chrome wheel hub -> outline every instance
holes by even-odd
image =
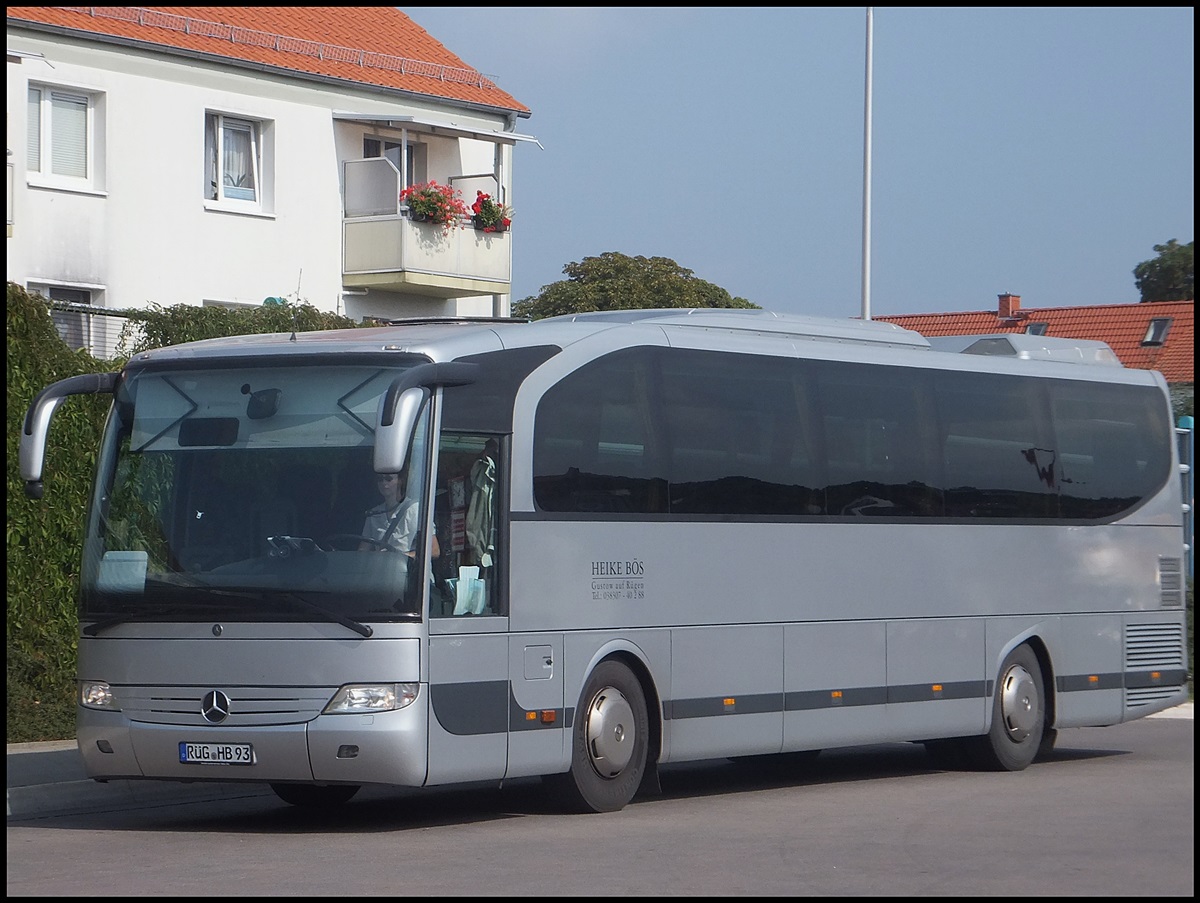
[[[1014,665],[1003,676],[1000,689],[1000,700],[1001,716],[1004,722],[1007,736],[1015,742],[1022,742],[1033,732],[1041,716],[1036,683],[1029,671],[1019,665]]]
[[[629,762],[633,754],[636,736],[636,732],[633,709],[622,693],[611,687],[605,687],[596,694],[587,713],[586,738],[589,759],[593,768],[601,777],[610,778],[617,776]]]

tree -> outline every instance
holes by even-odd
[[[694,276],[692,271],[665,257],[632,257],[616,252],[606,252],[597,257],[586,257],[580,262],[572,262],[562,268],[567,279],[543,287],[540,294],[513,303],[512,316],[534,319],[591,311],[676,308],[729,308],[756,309],[760,307],[741,297],[732,297],[726,290]]]
[[[1173,238],[1166,245],[1154,245],[1154,251],[1159,254],[1157,258],[1139,263],[1132,271],[1143,302],[1194,299],[1194,241],[1182,246]]]

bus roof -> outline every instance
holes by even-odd
[[[969,335],[930,337],[929,344],[935,350],[956,353],[1009,356],[1032,360],[1049,360],[1072,363],[1082,363],[1121,367],[1123,365],[1110,346],[1102,341],[1051,337],[1040,335],[1006,333],[990,335]]]
[[[886,322],[777,313],[761,309],[679,308],[588,312],[551,318],[538,322],[546,324],[645,324],[667,328],[676,327],[759,333],[813,340],[824,340],[886,345],[898,347],[928,347],[928,341],[917,332]]]
[[[140,353],[130,362],[135,367],[154,362],[231,358],[288,356],[337,352],[421,354],[439,362],[507,348],[553,345],[565,348],[598,333],[623,328],[661,330],[665,332],[703,330],[716,335],[760,336],[915,351],[992,356],[1048,362],[1063,362],[1122,367],[1109,345],[1096,341],[1018,334],[944,336],[928,338],[890,322],[777,313],[760,309],[722,309],[676,308],[585,312],[531,321],[520,319],[484,317],[396,319],[381,325],[322,331],[249,335],[203,340]]]

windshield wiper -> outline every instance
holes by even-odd
[[[191,610],[191,606],[172,605],[168,606],[159,606],[155,608],[137,612],[113,616],[104,620],[88,625],[81,630],[83,634],[89,636],[96,636],[101,632],[124,623],[134,620],[141,620],[145,618],[163,615],[176,614]]]
[[[294,592],[286,591],[278,591],[275,595],[308,610],[319,614],[331,621],[339,624],[367,639],[373,635],[373,629],[369,626],[311,601]],[[115,616],[87,626],[82,631],[85,635],[94,636],[107,629],[132,620],[183,612],[192,610],[191,606],[175,605],[166,605],[149,610]],[[211,595],[263,601],[267,598],[267,592],[221,588],[197,582],[177,584],[191,588],[204,587]]]
[[[322,615],[334,622],[342,625],[366,638],[372,637],[374,631],[370,626],[357,621],[347,616],[315,603],[292,591],[278,591],[276,595],[309,610]],[[262,600],[266,598],[266,594],[262,592],[257,593],[240,590],[229,590],[213,587],[212,592],[218,595],[227,595]]]

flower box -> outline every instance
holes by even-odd
[[[473,224],[476,230],[488,233],[507,232],[511,224],[512,210],[508,205],[496,202],[487,194],[481,191],[477,191],[477,197],[471,208]]]

